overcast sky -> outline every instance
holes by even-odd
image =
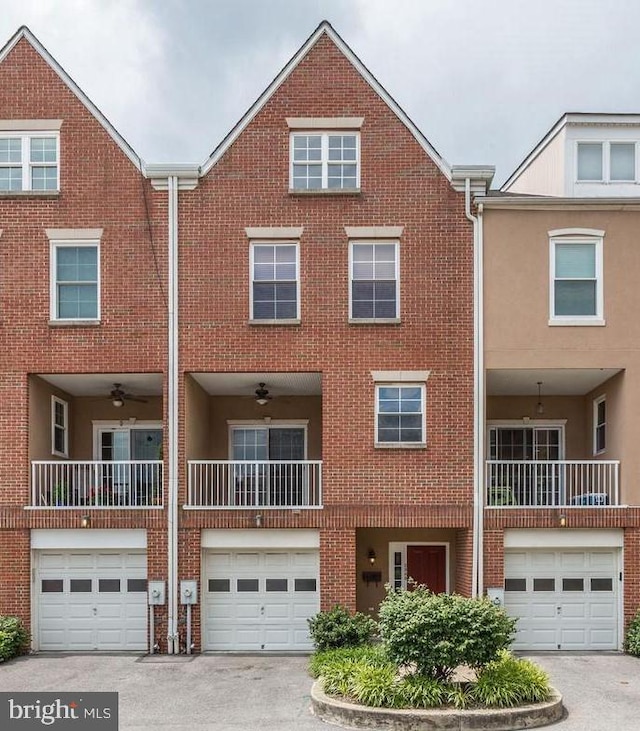
[[[26,24],[146,162],[203,162],[323,19],[327,19],[449,163],[496,165],[495,186],[501,184],[552,125],[566,111],[640,112],[640,0],[0,0],[0,46],[22,25]]]

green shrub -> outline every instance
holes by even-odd
[[[547,674],[539,667],[527,660],[515,658],[504,650],[497,660],[488,664],[480,674],[473,690],[473,696],[476,701],[483,705],[503,708],[544,701],[548,699],[550,694],[549,680]]]
[[[368,664],[372,666],[380,666],[388,663],[383,646],[379,645],[363,645],[356,647],[349,647],[332,649],[319,651],[313,654],[309,661],[309,671],[312,676],[316,678],[323,674],[325,667],[329,666],[336,662],[340,662],[344,660],[351,660],[355,661],[364,660]]]
[[[422,708],[431,708],[440,706],[445,704],[447,697],[445,684],[435,679],[419,675],[408,675],[399,682],[397,688],[397,707]]]
[[[20,654],[27,649],[29,638],[29,634],[22,624],[19,618],[11,616],[0,616],[0,661],[4,660],[8,660]]]
[[[515,621],[507,616],[503,609],[495,606],[487,599],[471,599],[455,595],[433,594],[420,585],[413,591],[390,591],[380,606],[380,628],[383,641],[389,659],[401,666],[414,666],[418,674],[441,680],[448,680],[456,667],[463,664],[479,670],[498,657],[498,653],[510,644],[515,628]]]
[[[366,706],[395,708],[399,699],[397,690],[398,686],[397,669],[394,665],[376,666],[368,666],[365,661],[359,661],[351,680],[351,691],[356,701]]]
[[[322,650],[345,647],[354,647],[368,643],[377,629],[377,623],[371,618],[358,612],[352,616],[344,606],[336,605],[331,610],[319,613],[307,620],[312,639],[317,650]]]
[[[639,610],[628,626],[625,638],[624,647],[625,652],[631,655],[640,657],[640,612]]]

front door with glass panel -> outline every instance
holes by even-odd
[[[232,427],[231,432],[231,458],[234,463],[234,478],[235,504],[243,506],[264,506],[303,505],[306,475],[304,462],[306,458],[306,430],[302,427],[290,427],[284,426],[270,427],[248,426],[246,427]]]
[[[101,468],[102,476],[100,488],[101,494],[98,501],[118,505],[137,505],[141,506],[154,504],[161,487],[161,473],[158,465],[153,463],[161,459],[162,428],[136,428],[114,427],[98,429],[98,458],[102,463]]]
[[[559,427],[540,427],[491,427],[489,435],[489,460],[501,463],[494,466],[492,481],[488,491],[510,490],[509,498],[515,505],[558,505],[562,486],[561,471],[556,463],[563,458],[563,429]]]

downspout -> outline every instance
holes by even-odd
[[[473,257],[473,305],[474,315],[473,319],[474,339],[474,442],[472,548],[472,597],[482,596],[483,590],[482,572],[483,568],[483,542],[482,538],[483,522],[483,449],[484,394],[483,341],[482,325],[483,321],[482,308],[483,299],[482,286],[482,231],[481,208],[477,217],[471,213],[471,178],[465,177],[465,214],[468,220],[472,222],[474,246]]]
[[[167,531],[168,560],[167,602],[168,606],[167,629],[167,654],[179,654],[178,615],[178,594],[177,590],[178,572],[178,400],[178,177],[170,175],[167,180],[168,186],[168,359],[168,384],[167,388],[168,400],[168,412],[167,416],[168,430],[167,438],[168,448],[168,508]]]

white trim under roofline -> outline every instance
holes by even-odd
[[[236,125],[215,149],[202,166],[201,174],[206,175],[212,167],[216,164],[294,70],[325,32],[369,85],[388,106],[411,133],[418,143],[449,181],[451,181],[451,172],[450,167],[401,108],[337,33],[328,21],[324,20],[289,61]]]
[[[550,196],[518,195],[504,195],[500,196],[475,196],[475,202],[487,209],[519,209],[542,210],[552,210],[560,208],[564,210],[580,210],[591,208],[601,210],[640,210],[640,197],[626,198],[613,198],[599,197],[577,198]]]
[[[70,90],[102,126],[138,171],[142,172],[144,167],[142,160],[104,115],[91,101],[63,68],[32,33],[27,26],[22,25],[14,35],[0,51],[0,64],[4,61],[7,56],[20,40],[24,38],[53,70]]]

